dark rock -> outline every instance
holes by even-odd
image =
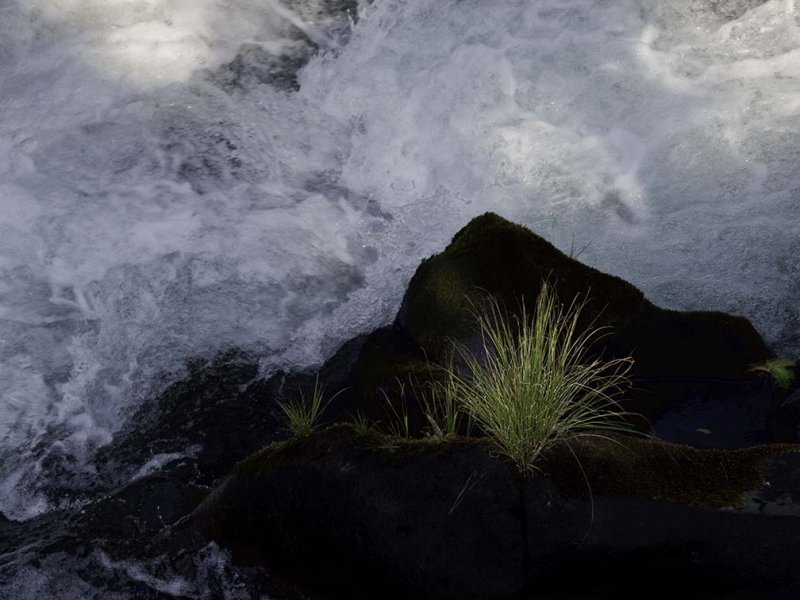
[[[400,415],[407,415],[410,434],[419,435],[425,425],[425,418],[421,409],[421,395],[425,390],[425,385],[433,376],[433,368],[419,347],[404,330],[394,325],[378,329],[365,337],[359,353],[352,366],[350,381],[351,389],[344,407],[345,414],[361,415],[371,423],[384,430],[390,429],[389,425],[397,422]]]
[[[169,386],[157,397],[141,406],[111,444],[100,451],[97,461],[106,479],[122,483],[128,481],[145,463],[162,456],[165,463],[153,465],[153,472],[166,472],[179,479],[205,485],[217,483],[236,463],[269,443],[286,438],[289,434],[285,417],[278,403],[302,392],[309,394],[314,385],[316,375],[308,373],[287,374],[280,372],[267,379],[259,379],[257,362],[252,358],[229,352],[212,361],[197,361],[189,364],[189,376]],[[320,382],[330,391],[347,388],[352,365],[359,353],[363,338],[356,338],[344,344],[319,371]],[[326,418],[333,419],[343,414],[342,399],[326,409]]]
[[[201,483],[210,483],[226,473],[241,458],[266,444],[281,438],[282,417],[274,399],[282,383],[281,375],[266,381],[258,379],[258,365],[241,357],[224,356],[214,361],[190,364],[190,376],[171,385],[156,398],[140,407],[109,447],[101,450],[98,460],[105,471],[132,476],[138,468],[155,457],[173,455],[186,456],[183,460],[195,472],[194,479]]]
[[[772,432],[774,441],[785,442],[795,442],[800,440],[800,389],[796,389],[779,395],[775,403],[775,409],[771,417]]]
[[[147,543],[159,532],[172,525],[192,511],[208,494],[208,490],[159,476],[153,476],[139,480],[101,499],[82,512],[76,519],[75,528],[80,530],[78,537],[85,540],[104,539],[106,545],[116,545],[116,554],[122,554],[121,547],[125,547],[124,555],[128,557],[143,554]]]
[[[394,325],[416,346],[413,353],[406,349],[381,357],[385,374],[404,376],[409,368],[419,369],[421,355],[441,364],[452,353],[454,341],[470,348],[478,346],[474,309],[489,295],[510,313],[518,313],[521,303],[531,310],[544,282],[548,281],[561,301],[568,303],[576,298],[586,302],[580,327],[595,326],[608,327],[608,335],[596,343],[593,352],[606,358],[634,357],[631,375],[634,387],[623,402],[626,409],[643,417],[639,424],[644,430],[661,420],[658,430],[666,439],[710,447],[739,447],[774,439],[770,432],[773,389],[764,384],[763,377],[749,372],[749,368],[774,356],[747,319],[718,312],[682,312],[662,309],[649,302],[639,290],[622,279],[601,272],[572,259],[529,230],[489,213],[477,218],[456,234],[446,250],[423,261],[410,282]],[[740,399],[708,422],[714,411],[705,410],[710,398],[724,402],[726,396]],[[355,369],[377,374],[382,371],[363,357]]]
[[[97,458],[96,500],[19,524],[0,517],[0,583],[22,565],[48,560],[72,561],[63,571],[89,574],[95,587],[143,598],[168,597],[146,581],[203,581],[212,596],[234,579],[251,597],[300,598],[310,589],[339,597],[454,598],[567,597],[573,593],[633,597],[655,580],[682,597],[705,597],[720,590],[777,588],[769,593],[797,592],[799,463],[796,455],[780,445],[733,452],[706,451],[636,439],[571,441],[583,469],[563,444],[542,457],[541,472],[526,481],[496,455],[488,440],[403,440],[374,433],[358,436],[341,425],[302,440],[284,441],[290,433],[278,403],[315,386],[316,373],[279,373],[262,380],[256,358],[232,352],[211,360],[190,363],[188,375],[142,406]],[[635,355],[636,387],[626,404],[649,420],[660,437],[699,447],[728,448],[796,438],[800,402],[794,388],[779,388],[770,376],[746,374],[747,367],[772,355],[747,320],[717,313],[679,313],[655,308],[634,286],[569,259],[531,231],[486,214],[463,229],[444,252],[425,261],[412,280],[395,324],[346,342],[319,371],[328,396],[342,391],[324,412],[324,423],[343,422],[358,414],[386,426],[404,413],[414,436],[426,425],[420,407],[427,384],[438,379],[453,337],[469,344],[475,331],[468,300],[489,292],[512,310],[521,297],[531,307],[544,279],[551,281],[562,299],[591,293],[585,317],[614,327],[614,334],[595,350],[607,356]],[[246,566],[227,564],[207,536],[230,548]],[[273,444],[241,463],[190,517],[186,517],[240,460],[268,444]]]
[[[658,438],[675,443],[688,445],[698,448],[724,448],[731,449],[753,446],[778,441],[795,441],[788,439],[775,439],[770,423],[772,397],[775,389],[768,377],[739,380],[696,380],[648,382],[646,394],[643,387],[630,395],[635,398],[636,410],[651,417],[652,431]],[[668,402],[653,402],[654,398],[668,399]]]
[[[32,569],[61,574],[64,583],[45,577],[36,585],[44,597],[62,597],[66,590],[87,589],[102,590],[97,597],[123,597],[150,600],[173,598],[223,598],[234,592],[250,598],[267,597],[277,600],[297,600],[310,598],[294,585],[272,576],[259,567],[233,566],[224,553],[184,519],[208,493],[207,489],[194,487],[166,477],[156,476],[138,480],[96,501],[76,509],[48,513],[28,521],[0,523],[0,591],[14,590],[15,574]]]
[[[572,259],[529,230],[488,212],[473,220],[457,234],[443,252],[423,261],[408,286],[396,321],[431,359],[442,360],[450,350],[454,339],[469,344],[476,328],[470,310],[483,295],[490,294],[512,312],[522,303],[532,308],[544,282],[549,280],[560,300],[568,303],[575,298],[585,298],[584,324],[596,320],[596,325],[612,327],[612,333],[603,340],[603,349],[608,356],[632,356],[635,360],[633,377],[741,377],[749,366],[773,356],[761,337],[747,319],[718,312],[681,312],[662,309],[649,302],[638,289],[620,278],[603,273]]]
[[[491,444],[477,440],[411,441],[377,435],[358,435],[341,426],[304,439],[273,446],[246,460],[192,515],[207,534],[233,551],[235,557],[266,565],[334,597],[388,597],[447,598],[565,597],[578,593],[607,594],[598,597],[633,597],[656,584],[690,599],[741,589],[780,594],[800,593],[800,504],[799,454],[796,447],[772,446],[733,451],[702,451],[641,438],[584,437],[553,447],[540,461],[540,472],[525,480],[509,465],[493,456]]]
[[[520,501],[515,480],[503,463],[493,460],[483,448],[474,444],[435,445],[424,441],[399,442],[386,439],[360,440],[346,434],[347,428],[326,431],[300,442],[292,442],[245,461],[204,504],[197,517],[209,535],[232,549],[236,557],[260,560],[312,588],[342,597],[504,598],[523,585],[523,551],[519,528]]]

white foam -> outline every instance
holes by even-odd
[[[488,8],[480,2],[379,2],[341,54],[312,64],[304,73],[302,94],[311,96],[342,121],[357,124],[352,150],[342,170],[348,188],[376,198],[384,209],[424,205],[444,196],[451,200],[441,237],[478,211],[490,208],[530,225],[566,250],[573,239],[590,246],[581,259],[634,281],[655,300],[676,308],[721,309],[749,316],[780,352],[797,352],[798,339],[796,255],[800,237],[800,222],[797,218],[798,156],[795,134],[798,124],[798,9],[793,1],[772,0],[729,23],[707,3],[689,2],[502,2]]]
[[[215,67],[230,59],[242,43],[273,43],[287,30],[283,21],[288,16],[282,13],[275,19],[275,10],[265,10],[264,3],[256,0],[239,0],[234,3],[217,0],[144,0],[137,2],[125,0],[28,0],[22,4],[25,13],[59,41],[58,50],[85,62],[102,76],[149,88],[171,82],[186,81],[198,68]],[[324,37],[324,31],[305,26],[320,38]],[[295,18],[294,26],[304,26],[302,18]]]

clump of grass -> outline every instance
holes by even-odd
[[[328,400],[324,400],[324,390],[320,383],[317,375],[310,401],[300,389],[299,397],[291,399],[286,402],[279,402],[280,407],[286,417],[293,436],[298,437],[308,436],[318,428],[322,414],[329,403],[345,390],[341,390]]]
[[[365,436],[372,430],[372,425],[364,413],[359,410],[351,419],[351,425],[353,429],[358,435]]]
[[[633,363],[630,358],[602,361],[589,355],[590,348],[604,333],[604,329],[593,326],[581,331],[578,326],[580,313],[585,304],[575,301],[565,307],[560,304],[548,285],[543,284],[532,320],[522,305],[518,318],[509,318],[497,301],[489,300],[475,312],[481,334],[482,345],[476,353],[464,347],[456,348],[461,368],[451,364],[447,369],[444,394],[459,404],[498,445],[502,453],[512,460],[521,472],[536,471],[536,460],[547,447],[559,440],[594,430],[632,431],[616,398],[629,384],[628,374]]]
[[[452,356],[445,368],[435,367],[429,362],[429,381],[423,385],[416,383],[415,387],[420,390],[419,396],[421,409],[426,421],[426,432],[430,437],[442,439],[459,435],[464,429],[468,437],[471,427],[471,418],[461,409],[454,386],[455,382],[449,375],[453,368]]]
[[[752,366],[749,368],[749,372],[758,372],[770,374],[776,379],[780,388],[784,389],[788,389],[794,381],[796,376],[796,362],[787,358],[774,358]]]

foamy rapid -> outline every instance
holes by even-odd
[[[489,209],[520,221],[587,263],[630,280],[665,307],[727,310],[749,316],[779,352],[797,354],[800,347],[800,218],[800,14],[794,0],[515,0],[380,0],[360,6],[361,18],[345,42],[349,20],[323,0],[0,0],[0,449],[0,510],[18,519],[56,507],[59,500],[43,492],[53,461],[89,480],[95,448],[109,441],[131,410],[164,383],[163,372],[178,376],[185,359],[236,347],[261,358],[265,373],[279,365],[316,365],[344,339],[391,320],[407,281],[420,259],[439,249],[472,216]],[[307,39],[324,48],[299,74],[299,92],[257,76],[271,56],[295,60],[309,49]]]

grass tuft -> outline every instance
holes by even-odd
[[[523,305],[517,318],[509,318],[496,300],[487,300],[481,308],[475,311],[481,335],[481,343],[476,353],[462,346],[457,348],[457,360],[446,367],[446,382],[442,388],[444,396],[459,405],[496,442],[500,449],[523,473],[537,470],[536,462],[541,453],[556,441],[595,430],[632,432],[633,428],[624,420],[627,415],[615,398],[630,385],[628,376],[632,363],[630,358],[602,361],[589,355],[590,347],[605,334],[604,329],[592,326],[582,331],[577,326],[584,303],[575,301],[565,307],[560,304],[548,285],[544,284],[537,299],[535,312],[531,319]]]
[[[373,429],[372,425],[366,415],[361,411],[357,411],[355,415],[351,419],[351,425],[356,434],[363,436],[368,435]]]
[[[280,407],[286,417],[293,436],[298,437],[308,436],[319,427],[321,416],[328,404],[345,390],[341,390],[328,400],[324,400],[324,390],[320,384],[317,376],[310,401],[306,399],[305,395],[301,389],[298,398],[294,398],[285,402],[279,402]]]
[[[429,380],[423,384],[417,382],[415,386],[419,391],[420,406],[426,423],[425,431],[430,437],[441,439],[457,436],[463,432],[469,437],[472,423],[469,415],[465,413],[457,399],[457,390],[453,388],[455,381],[449,374],[454,368],[451,356],[444,368],[428,363],[429,375]]]
[[[770,374],[775,378],[782,389],[788,389],[794,381],[796,376],[796,362],[787,358],[774,358],[755,365],[751,365],[749,372],[764,373]]]

